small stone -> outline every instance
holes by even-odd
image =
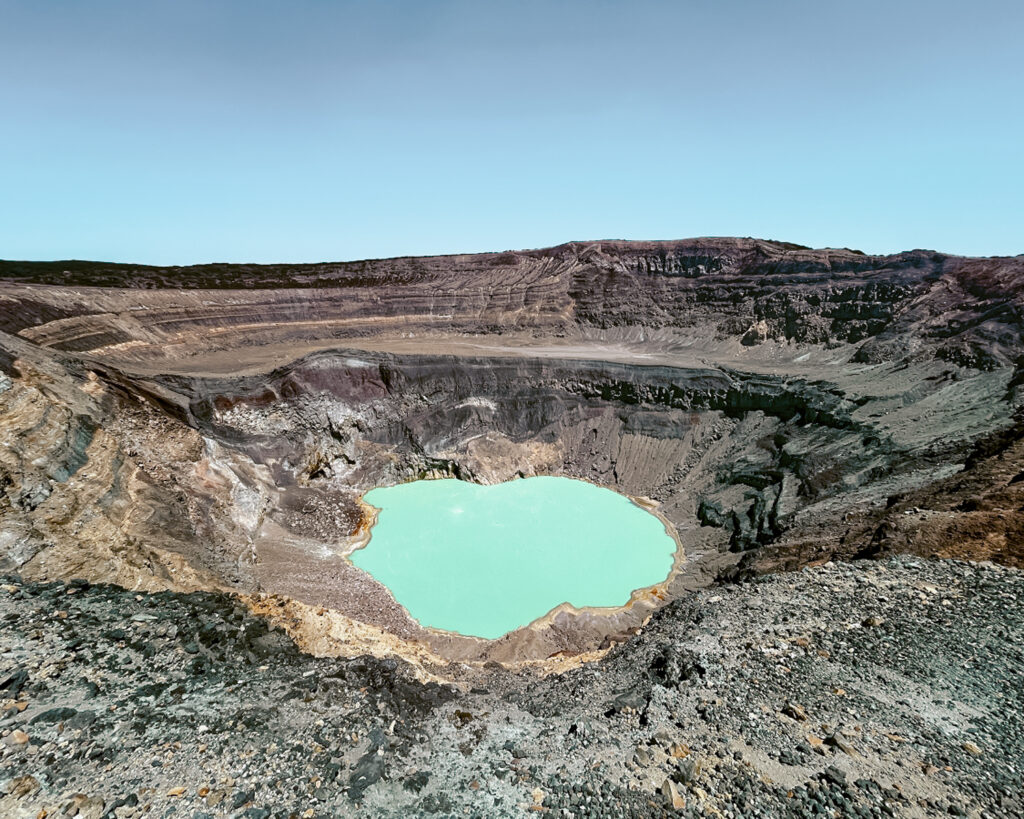
[[[255,798],[255,791],[238,791],[234,796],[231,804],[234,809],[238,809],[250,802]]]
[[[962,743],[962,748],[967,752],[975,756],[979,756],[983,753],[981,748],[974,743],[969,741]]]
[[[800,764],[800,760],[795,753],[788,749],[783,749],[779,754],[779,760],[783,765],[795,766]]]
[[[34,776],[26,775],[14,779],[9,783],[8,790],[8,795],[16,799],[20,799],[35,793],[41,787],[38,781]]]
[[[661,787],[661,794],[673,810],[683,810],[686,806],[686,800],[679,792],[674,782],[670,779],[666,778]]]
[[[85,798],[78,803],[78,811],[77,815],[78,819],[100,819],[104,814],[105,803],[103,799],[97,796],[93,796]]]
[[[783,714],[797,721],[807,721],[808,717],[803,707],[795,703],[787,703],[783,710]]]
[[[403,788],[411,792],[418,793],[426,787],[430,778],[430,771],[416,771],[405,777],[402,784]]]
[[[8,736],[4,738],[4,743],[10,747],[21,747],[25,745],[29,742],[29,736],[24,732],[18,729],[14,729]]]
[[[871,616],[862,620],[862,625],[865,627],[878,627],[884,624],[885,620],[878,616]]]
[[[376,752],[370,750],[356,762],[349,777],[349,800],[358,801],[362,798],[364,791],[382,778],[386,767],[384,758]]]
[[[186,788],[182,786],[178,786],[168,790],[166,795],[169,797],[178,797],[184,794],[186,790]]]
[[[852,757],[859,757],[860,755],[853,746],[837,733],[834,733],[825,740],[826,743],[842,751]]]
[[[63,813],[67,816],[75,816],[77,815],[82,804],[86,802],[87,796],[82,793],[76,793],[71,795],[69,800],[64,807]]]
[[[0,681],[0,691],[6,691],[8,696],[13,697],[17,697],[29,681],[29,671],[26,669],[18,669],[17,671]]]
[[[687,785],[692,785],[700,774],[701,770],[701,764],[691,756],[677,762],[676,780]]]
[[[532,792],[531,796],[535,805],[539,805],[543,803],[545,796],[545,792],[539,788],[535,788]]]
[[[672,744],[673,738],[669,731],[664,728],[659,728],[655,733],[653,737],[654,741],[659,745],[666,748]]]

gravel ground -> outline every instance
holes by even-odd
[[[471,687],[417,683],[402,665],[393,661],[320,659],[302,654],[230,597],[212,594],[142,594],[79,582],[32,584],[8,577],[0,589],[0,816],[220,817],[601,816],[1023,816],[1024,574],[994,565],[904,558],[824,566],[706,589],[660,610],[642,633],[597,663],[546,679],[493,667],[477,671]]]

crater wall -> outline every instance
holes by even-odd
[[[0,559],[5,569],[40,578],[80,576],[135,588],[220,589],[255,595],[301,638],[325,651],[418,652],[419,662],[561,662],[625,640],[663,603],[715,579],[898,550],[940,555],[968,554],[1019,564],[1020,452],[1021,259],[964,259],[921,250],[885,257],[752,240],[704,239],[659,243],[576,243],[540,251],[318,265],[161,268],[82,262],[0,262],[0,420]],[[372,486],[436,475],[491,483],[533,473],[577,476],[653,502],[680,533],[687,559],[672,581],[611,618],[567,612],[490,644],[422,630],[381,587],[343,560],[368,524],[358,496]]]

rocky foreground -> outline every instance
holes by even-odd
[[[831,564],[698,591],[657,612],[646,629],[597,663],[545,678],[492,665],[463,686],[418,682],[395,660],[316,658],[305,654],[228,595],[139,593],[81,582],[32,583],[9,577],[0,590],[0,698],[0,815],[13,817],[326,816],[822,816],[1024,816],[1021,784],[1024,767],[1024,574],[996,565],[902,558]]]

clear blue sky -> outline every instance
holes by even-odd
[[[877,252],[920,247],[974,255],[1024,254],[1024,3],[1019,0],[856,0],[503,1],[183,0],[0,0],[0,258],[85,258],[156,263],[308,261],[537,247],[578,239],[745,235]]]

